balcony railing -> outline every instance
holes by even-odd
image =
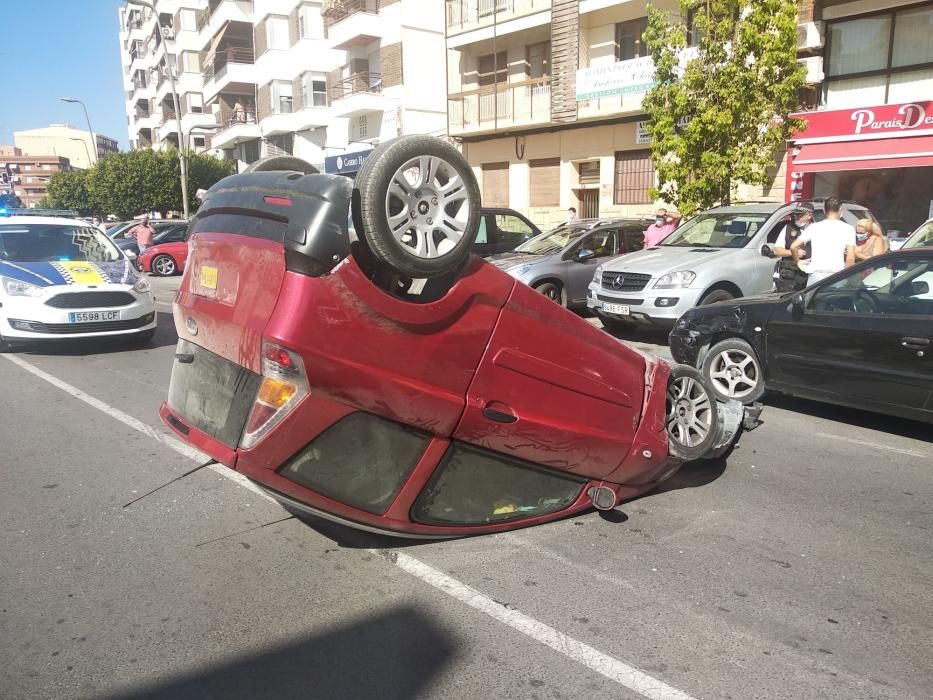
[[[380,4],[379,0],[334,0],[330,6],[322,12],[326,31],[335,24],[355,14],[363,12],[373,14],[378,13]]]
[[[144,89],[148,86],[148,82],[144,76],[138,76],[133,78],[133,83],[134,89],[138,90],[139,89]]]
[[[446,0],[446,19],[448,29],[458,30],[467,28],[473,29],[504,20],[548,9],[552,6],[551,0]]]
[[[250,47],[228,47],[219,49],[213,54],[208,54],[201,63],[205,66],[202,71],[203,82],[206,84],[219,73],[229,64],[253,64],[255,61],[255,55],[254,50]]]
[[[141,44],[131,49],[130,54],[131,61],[147,56],[147,49],[145,44]]]
[[[450,132],[460,132],[501,128],[527,124],[546,122],[550,120],[550,89],[549,78],[540,78],[513,84],[502,83],[472,91],[450,96],[448,102]]]
[[[381,74],[366,71],[353,74],[346,78],[336,82],[329,86],[330,102],[348,97],[352,95],[363,93],[378,94],[382,93],[382,81]]]

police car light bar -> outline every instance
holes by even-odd
[[[51,217],[80,218],[80,214],[76,210],[53,209],[23,208],[0,208],[0,216],[6,217],[15,216],[36,216]]]

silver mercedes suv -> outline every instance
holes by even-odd
[[[697,306],[772,291],[776,259],[764,254],[763,246],[773,244],[791,220],[791,214],[799,204],[758,203],[716,208],[700,213],[683,224],[659,245],[610,261],[598,267],[588,288],[587,308],[598,315],[606,329],[619,330],[634,322],[669,328],[687,309]],[[842,203],[842,218],[854,226],[861,218],[874,218],[866,208],[852,203]],[[809,200],[813,206],[815,220],[824,219],[823,200]]]

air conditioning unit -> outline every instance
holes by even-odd
[[[815,22],[807,22],[798,24],[797,31],[798,50],[804,50],[819,49],[823,47],[825,43],[825,23],[820,20]]]
[[[805,84],[811,85],[821,83],[824,81],[823,60],[823,56],[814,56],[801,59],[797,61],[806,68]]]
[[[174,39],[175,35],[174,28],[172,27],[163,26],[161,29],[162,38],[167,39]]]

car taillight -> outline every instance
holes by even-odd
[[[260,441],[277,424],[310,392],[302,360],[296,353],[273,343],[265,341],[262,348],[262,373],[263,379],[247,421],[240,443],[241,448],[250,448]]]

